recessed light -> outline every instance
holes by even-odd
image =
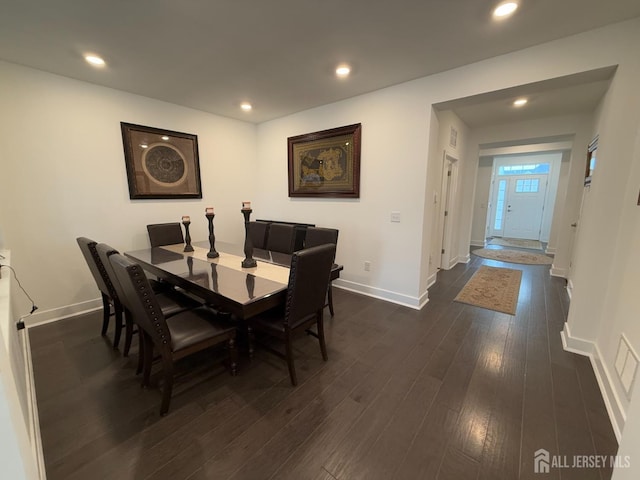
[[[240,106],[240,107],[243,111],[247,112],[252,110],[252,106],[251,104],[247,102],[243,102]]]
[[[168,141],[169,139],[169,137],[167,136],[163,136],[160,138],[164,141]]]
[[[144,149],[148,148],[148,145],[146,144],[140,144],[140,147]]]
[[[90,64],[93,66],[100,67],[105,66],[105,61],[100,57],[95,55],[89,54],[84,56],[85,60]]]
[[[347,65],[341,65],[337,67],[335,71],[337,76],[342,78],[346,77],[350,74],[351,68]]]
[[[513,104],[515,107],[519,107],[523,106],[528,103],[528,99],[525,98],[521,98],[514,101]]]
[[[518,7],[518,3],[514,2],[503,2],[497,6],[494,10],[493,15],[496,18],[504,18],[509,16],[515,12]]]

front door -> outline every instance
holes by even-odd
[[[511,238],[539,240],[547,185],[547,175],[523,175],[509,177],[504,208],[504,226],[503,237]]]

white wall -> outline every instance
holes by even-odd
[[[471,233],[470,245],[477,246],[484,246],[488,232],[486,228],[489,211],[488,209],[492,178],[493,168],[493,156],[481,157],[478,160],[478,166],[476,178]]]
[[[13,251],[14,266],[39,308],[40,318],[53,317],[67,313],[67,306],[75,305],[71,310],[93,306],[98,293],[75,240],[80,235],[108,243],[122,251],[148,246],[145,224],[180,220],[182,214],[192,215],[192,238],[205,239],[208,233],[204,210],[209,204],[216,208],[216,233],[218,239],[239,241],[243,234],[243,221],[240,213],[241,201],[252,198],[258,178],[255,173],[256,157],[256,127],[252,125],[10,64],[0,62],[0,103],[3,107],[0,119],[0,138],[3,185],[0,191],[0,217],[5,245]],[[203,198],[191,200],[129,200],[120,126],[121,121],[198,134]],[[27,313],[25,304],[16,314]]]

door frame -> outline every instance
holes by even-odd
[[[457,262],[457,255],[452,256],[452,249],[453,225],[455,217],[455,202],[457,189],[458,169],[459,162],[458,158],[448,153],[444,149],[443,156],[443,163],[441,183],[441,197],[439,213],[439,222],[438,231],[441,232],[440,239],[441,250],[439,267],[446,270],[450,269],[453,263]],[[450,170],[452,175],[447,175]]]

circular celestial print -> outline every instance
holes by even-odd
[[[164,186],[170,186],[178,184],[184,181],[187,175],[187,168],[185,159],[180,151],[171,145],[165,144],[155,144],[149,146],[144,152],[142,158],[142,165],[145,172],[154,182]]]

